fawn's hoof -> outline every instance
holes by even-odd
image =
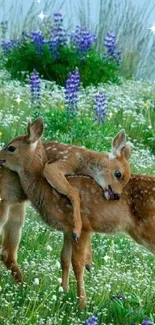
[[[77,235],[74,231],[72,234],[73,239],[74,239],[77,243],[80,237],[78,236],[80,235]]]
[[[22,274],[21,271],[13,271],[12,274],[12,276],[17,283],[22,284],[24,283],[24,279]]]
[[[85,267],[88,272],[91,272],[92,266],[91,264],[85,264]]]

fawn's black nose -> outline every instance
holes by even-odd
[[[116,193],[114,193],[114,200],[119,200],[120,198],[120,194]]]
[[[5,163],[7,161],[3,160],[0,160],[0,167],[2,167]]]

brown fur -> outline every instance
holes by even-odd
[[[25,164],[29,164],[29,154],[26,148],[31,147],[31,154],[34,150],[33,161],[36,170],[39,162],[39,167],[43,175],[51,186],[55,188],[60,193],[68,196],[73,206],[73,235],[75,240],[79,240],[82,225],[80,211],[80,200],[78,191],[68,182],[65,176],[68,175],[87,175],[93,177],[96,181],[103,189],[103,191],[107,199],[113,198],[114,199],[119,199],[121,192],[128,181],[130,177],[130,166],[127,160],[130,158],[130,146],[126,144],[126,138],[124,130],[121,130],[116,136],[113,141],[113,152],[110,158],[108,153],[101,153],[82,148],[75,146],[71,146],[54,142],[47,143],[42,146],[38,140],[43,131],[43,123],[41,118],[39,118],[32,124],[28,122],[28,134],[25,136],[19,136],[15,138],[9,143],[8,147],[12,145],[16,147],[25,141],[25,150],[23,149],[23,160]],[[16,154],[10,153],[9,160],[9,168],[15,170],[20,162],[20,156],[17,150],[21,153],[20,149],[17,147]],[[115,171],[121,172],[121,177],[118,179],[115,175]],[[41,193],[38,193],[38,200],[40,197]],[[34,183],[29,185],[31,188]],[[15,169],[11,167],[14,166],[16,165]]]
[[[100,153],[75,146],[64,145],[57,143],[47,143],[44,147],[46,151],[46,155],[50,154],[53,159],[44,164],[43,174],[44,176],[51,186],[55,188],[58,192],[67,196],[73,204],[73,220],[74,224],[73,231],[73,235],[75,240],[79,239],[81,232],[82,225],[80,211],[80,199],[78,191],[70,184],[65,176],[68,175],[85,175],[93,177],[102,188],[106,196],[109,195],[108,188],[111,186],[113,197],[118,199],[124,187],[128,181],[130,176],[130,167],[127,161],[130,156],[130,147],[126,145],[126,139],[124,130],[121,130],[117,136],[113,139],[113,159],[110,159],[108,153]],[[122,172],[122,177],[118,180],[114,174],[116,170]],[[38,121],[28,125],[28,134],[31,134],[33,126]]]
[[[83,226],[82,234],[78,243],[74,243],[70,232],[64,232],[64,243],[61,255],[62,275],[63,287],[66,291],[68,286],[69,268],[71,262],[72,262],[78,285],[78,293],[84,297],[80,299],[81,306],[85,308],[86,302],[86,298],[84,290],[83,277],[84,266],[86,262],[87,250],[89,244],[91,232],[103,232],[109,234],[119,232],[124,232],[130,235],[134,240],[148,248],[151,252],[155,253],[155,190],[155,177],[151,176],[133,175],[125,188],[119,201],[107,201],[103,196],[102,189],[98,186],[94,180],[87,177],[77,176],[67,178],[72,185],[76,187],[79,191],[81,200],[81,213]],[[3,230],[3,237],[2,250],[4,253],[4,260],[5,264],[15,275],[18,280],[22,278],[20,270],[18,266],[15,254],[17,251],[20,238],[21,228],[24,221],[23,216],[23,205],[22,200],[24,195],[17,174],[6,169],[2,168],[0,172],[2,182],[9,180],[10,184],[13,179],[12,188],[12,194],[15,186],[18,188],[14,206],[10,209],[8,219]],[[72,207],[67,198],[59,194],[55,190],[51,192],[51,198],[54,205],[56,205],[55,216],[59,220],[63,213],[67,220],[72,218]],[[7,188],[4,191],[6,200],[7,198],[10,205],[10,196],[6,196]],[[3,188],[1,188],[1,197],[3,198]],[[18,199],[21,203],[17,203]]]
[[[20,180],[16,173],[9,170],[5,168],[0,168],[0,229],[2,233],[2,246],[0,254],[1,254],[1,258],[6,267],[11,270],[12,274],[16,280],[22,281],[22,275],[19,267],[17,263],[17,253],[21,235],[22,227],[24,222],[25,216],[25,201],[27,198],[23,191],[21,185]]]
[[[77,282],[78,295],[80,299],[80,304],[83,309],[86,305],[86,296],[84,287],[83,276],[84,267],[88,254],[91,232],[97,232],[114,233],[120,231],[128,233],[139,243],[144,245],[154,252],[155,248],[155,241],[154,237],[155,225],[155,178],[146,176],[133,176],[126,187],[120,200],[116,201],[107,201],[103,196],[103,190],[98,186],[94,180],[86,177],[73,177],[69,178],[70,184],[78,190],[80,194],[81,204],[82,228],[81,236],[78,243],[73,242],[71,235],[72,229],[72,207],[67,198],[62,196],[53,190],[42,174],[43,169],[47,159],[47,157],[40,140],[36,140],[37,144],[31,146],[30,137],[24,136],[11,141],[11,145],[17,146],[17,152],[11,156],[8,152],[7,147],[0,152],[0,159],[6,159],[6,165],[10,168],[14,168],[19,174],[24,191],[33,204],[47,223],[57,229],[64,231],[64,244],[61,255],[62,271],[62,284],[65,291],[67,289],[68,283],[69,266],[72,261],[72,263]],[[6,243],[8,245],[6,251],[8,256],[14,242],[8,243],[9,239],[4,235],[3,239],[4,251]],[[17,176],[15,184],[21,186]],[[18,201],[22,203],[23,193]],[[13,266],[17,260],[13,256]],[[5,175],[7,170],[3,169]],[[142,203],[145,202],[145,209]],[[2,171],[2,182],[3,180],[3,173]],[[18,225],[14,228],[18,229]],[[16,238],[20,235],[20,231]],[[8,221],[6,220],[5,227]],[[11,174],[7,174],[11,177]]]

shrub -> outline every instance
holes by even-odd
[[[48,39],[45,39],[43,33],[39,31],[28,34],[23,33],[18,40],[4,41],[2,42],[2,46],[5,59],[4,62],[6,68],[10,71],[12,78],[25,79],[27,71],[30,74],[34,69],[44,78],[48,80],[55,81],[57,84],[64,85],[66,79],[69,73],[77,68],[79,70],[82,82],[84,87],[92,84],[96,85],[101,82],[105,82],[109,81],[117,83],[119,82],[119,67],[120,51],[116,51],[116,37],[110,32],[108,33],[104,41],[106,49],[105,54],[100,55],[96,49],[96,36],[92,34],[84,28],[77,26],[75,32],[68,34],[63,27],[63,19],[60,13],[56,13],[54,16],[54,20],[50,35],[48,35]]]

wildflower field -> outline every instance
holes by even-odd
[[[1,24],[3,37],[0,55],[0,147],[8,142],[12,137],[25,132],[28,119],[42,116],[45,123],[44,140],[55,140],[80,146],[99,151],[110,151],[112,138],[118,133],[121,128],[125,129],[132,146],[131,166],[134,173],[155,175],[155,82],[130,78],[125,78],[121,71],[121,51],[116,43],[116,35],[108,29],[103,42],[105,50],[102,56],[96,51],[96,36],[85,28],[78,26],[74,32],[68,32],[62,27],[63,19],[60,13],[53,15],[51,35],[48,18],[42,29],[24,32],[17,38],[6,40],[5,33],[6,24]],[[63,293],[61,286],[60,252],[63,239],[62,234],[48,228],[29,204],[27,211],[26,219],[19,251],[18,260],[24,275],[25,283],[21,285],[15,283],[6,269],[0,264],[0,325],[80,325],[84,324],[89,325],[151,325],[155,323],[155,260],[153,255],[122,234],[112,237],[104,235],[94,234],[92,238],[93,254],[93,262],[91,274],[85,270],[85,279],[88,304],[86,311],[80,311],[76,291],[76,284],[72,269],[70,273],[70,287],[68,293]],[[101,73],[96,73],[97,67]]]

